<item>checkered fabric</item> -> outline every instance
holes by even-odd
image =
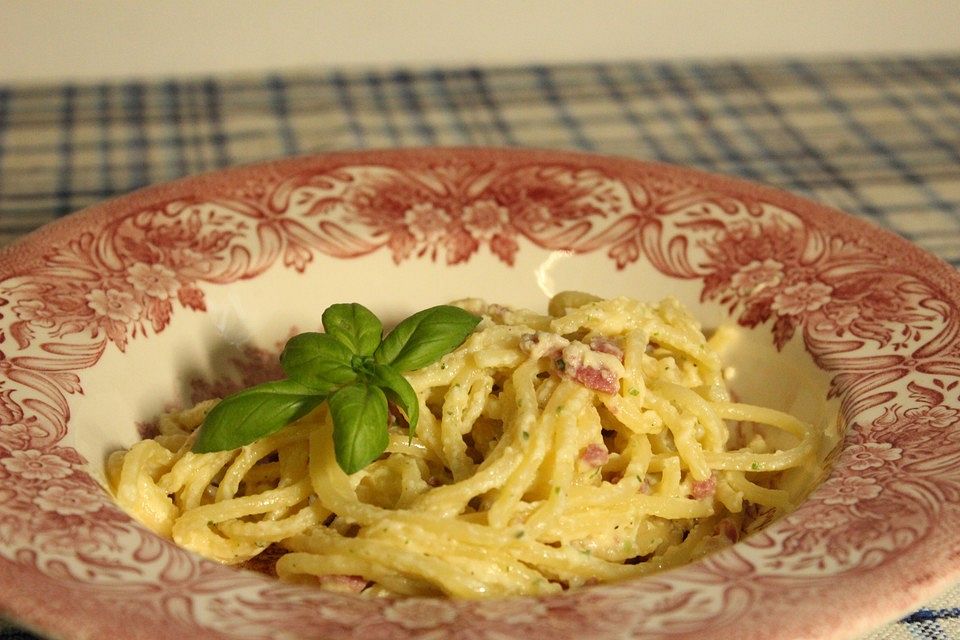
[[[471,145],[575,149],[670,162],[743,177],[789,190],[870,220],[901,235],[956,266],[960,266],[960,55],[918,58],[873,58],[818,61],[628,63],[420,70],[354,71],[333,70],[254,76],[51,86],[0,85],[0,246],[60,216],[141,186],[212,169],[297,154],[364,148]],[[873,639],[960,638],[960,586],[921,609],[867,636]],[[0,623],[0,639],[33,637]]]

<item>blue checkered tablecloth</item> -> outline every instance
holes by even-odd
[[[329,70],[264,75],[71,85],[0,85],[0,246],[56,218],[134,188],[216,168],[292,155],[348,149],[417,146],[514,146],[582,150],[664,161],[739,176],[789,190],[870,220],[903,236],[954,265],[960,267],[960,52],[951,56],[907,58],[598,64],[382,71]],[[960,589],[959,585],[916,611],[867,635],[871,640],[907,638],[960,639]],[[0,620],[0,640],[36,637]]]

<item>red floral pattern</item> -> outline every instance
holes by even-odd
[[[26,622],[57,632],[93,635],[134,621],[144,637],[167,637],[171,628],[204,636],[442,638],[590,637],[603,638],[700,636],[709,628],[711,637],[834,636],[883,619],[889,607],[903,606],[904,586],[883,576],[917,575],[910,592],[924,594],[958,573],[960,499],[960,280],[949,268],[894,237],[783,193],[676,168],[574,154],[440,150],[330,156],[249,168],[151,189],[69,219],[47,234],[0,253],[0,593],[17,604],[21,583],[82,594],[83,606],[66,601],[55,614],[21,606]],[[509,267],[527,247],[606,256],[623,275],[642,262],[674,281],[700,282],[701,300],[720,305],[744,327],[768,327],[777,348],[798,339],[831,379],[831,395],[839,399],[848,436],[832,474],[795,513],[730,548],[695,564],[633,583],[598,586],[551,598],[478,603],[443,601],[365,601],[288,585],[204,562],[143,530],[112,504],[77,452],[62,442],[71,431],[71,399],[82,392],[83,375],[105,355],[164,332],[177,313],[205,313],[210,289],[260,277],[273,266],[304,272],[316,261],[355,259],[384,251],[397,265],[414,260],[462,266],[484,251]],[[857,585],[868,579],[877,587],[866,601]],[[197,397],[223,391],[217,385],[199,384]],[[271,374],[262,367],[248,370],[250,383]]]

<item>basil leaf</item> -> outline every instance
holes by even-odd
[[[322,321],[325,331],[339,340],[355,354],[363,356],[370,356],[381,342],[383,328],[381,322],[372,312],[365,307],[357,303],[344,303],[330,306],[322,313]]]
[[[405,377],[390,366],[375,363],[372,368],[372,375],[371,382],[382,388],[390,401],[399,406],[406,416],[409,428],[409,435],[414,435],[419,416],[419,401],[415,391]]]
[[[386,448],[389,441],[387,429],[387,400],[383,391],[378,387],[361,383],[355,383],[341,388],[331,395],[328,401],[333,422],[333,435],[335,455],[339,466],[348,474],[355,473],[381,455]]]
[[[206,415],[192,448],[192,452],[201,453],[229,450],[243,446],[274,432],[291,422],[303,416],[323,402],[325,396],[310,388],[289,380],[280,380],[254,386],[227,397],[219,403]]]
[[[333,336],[315,332],[297,334],[287,342],[280,357],[281,365],[287,377],[317,391],[327,393],[340,385],[354,381],[357,376],[351,365],[353,355],[349,348]]]
[[[390,365],[400,372],[414,370],[430,364],[462,344],[480,321],[479,317],[457,307],[446,305],[442,305],[423,310],[412,315],[401,322],[385,337],[374,353],[374,357],[377,362]]]

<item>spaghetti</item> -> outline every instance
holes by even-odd
[[[234,565],[262,555],[274,558],[279,578],[376,595],[479,597],[552,593],[586,584],[641,575],[689,561],[737,540],[752,514],[787,512],[797,496],[788,475],[815,460],[816,436],[810,425],[780,411],[735,402],[726,387],[719,353],[723,331],[707,339],[692,316],[673,298],[652,305],[626,298],[603,300],[580,293],[563,293],[551,300],[548,316],[472,300],[456,303],[485,318],[464,344],[435,363],[406,375],[420,401],[420,420],[412,438],[400,418],[391,425],[388,451],[361,471],[347,476],[336,463],[326,405],[273,434],[234,451],[198,454],[189,451],[196,429],[216,400],[161,417],[158,436],[111,455],[106,468],[117,501],[149,528],[204,556]]]

